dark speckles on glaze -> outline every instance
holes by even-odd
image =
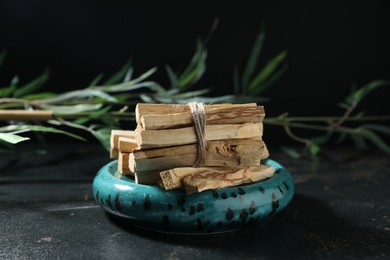
[[[285,193],[281,186],[279,185],[278,184],[278,188],[282,195],[283,195],[284,197]]]
[[[252,200],[252,201],[249,208],[249,212],[252,216],[255,212],[256,210],[256,205],[255,201]]]
[[[243,222],[247,219],[248,215],[248,213],[244,208],[241,212],[239,218],[240,216],[240,218]]]
[[[261,193],[265,193],[265,189],[263,187],[259,187],[259,190]]]
[[[168,203],[167,206],[168,210],[172,210],[173,205],[170,203]]]
[[[121,194],[117,193],[114,201],[116,209],[120,212],[122,211],[122,206],[119,199],[120,195]]]
[[[226,213],[226,215],[225,216],[228,221],[232,220],[234,216],[234,214],[230,207],[228,207]]]
[[[274,193],[272,193],[272,210],[269,214],[269,216],[272,216],[276,214],[276,211],[279,206],[279,201]]]
[[[289,189],[289,187],[286,182],[283,181],[283,184],[288,191]]]
[[[238,190],[239,195],[244,195],[245,193],[245,191],[241,188],[236,189]]]
[[[225,192],[221,193],[222,200],[223,199],[227,199],[227,196]]]
[[[199,212],[204,211],[204,207],[202,203],[198,203],[197,206],[197,212]]]
[[[112,194],[108,195],[107,201],[106,205],[107,203],[107,206],[111,208],[112,207],[111,200],[111,195]]]
[[[134,208],[136,207],[136,202],[134,201],[132,201],[131,207]]]
[[[165,214],[162,218],[162,223],[167,226],[169,225],[169,217],[166,215]]]
[[[196,212],[195,207],[192,205],[190,206],[189,215],[194,215]]]
[[[180,207],[184,206],[184,205],[186,201],[185,202],[185,198],[182,194],[178,199],[177,201],[177,205]]]
[[[231,195],[231,197],[236,198],[237,196],[238,195],[234,192],[232,192]]]
[[[202,230],[203,228],[203,224],[200,218],[197,218],[196,221],[196,226],[198,230]]]
[[[218,198],[218,192],[214,190],[212,191],[212,195],[214,198]]]
[[[149,210],[151,207],[151,200],[150,195],[147,195],[145,199],[144,204],[143,206],[144,210]]]

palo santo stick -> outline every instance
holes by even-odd
[[[45,121],[53,119],[53,112],[48,110],[0,110],[0,120],[4,120],[25,121]]]
[[[129,153],[124,153],[120,151],[119,150],[118,161],[118,171],[123,174],[126,175],[131,174],[131,172],[128,166],[129,157]]]
[[[269,178],[273,176],[275,171],[273,167],[262,165],[257,166],[251,166],[241,169],[232,169],[216,170],[212,168],[203,168],[203,170],[193,170],[193,172],[183,178],[183,183],[186,190],[187,194],[198,192],[211,189],[216,189],[240,185],[246,183],[250,183],[258,181],[264,179]],[[191,168],[194,169],[200,169],[198,168]]]
[[[175,146],[189,144],[197,143],[197,138],[193,127],[187,127],[185,128],[162,130],[143,130],[137,129],[135,137],[139,147],[143,149],[148,148]],[[245,124],[214,125],[206,125],[205,134],[205,141],[220,140],[233,139],[256,138],[261,137],[263,133],[263,123],[247,123]]]
[[[257,166],[250,166],[240,169],[236,168],[216,167],[207,167],[195,168],[191,167],[175,168],[165,172],[169,175],[161,175],[164,188],[167,190],[184,186],[188,194],[209,189],[215,189],[240,185],[240,184],[249,183],[272,177],[274,174],[274,168],[270,166],[259,165]],[[180,186],[176,186],[179,181]],[[168,176],[171,178],[164,178]]]
[[[118,150],[122,152],[131,153],[133,150],[138,148],[138,146],[135,140],[135,138],[121,137],[119,137],[118,142]]]
[[[227,124],[234,124],[251,123],[262,122],[265,115],[263,106],[253,106],[249,104],[248,106],[236,106],[209,108],[205,110],[206,117],[206,124],[210,125]],[[141,129],[163,129],[183,127],[189,126],[193,125],[192,115],[190,111],[185,111],[185,112],[169,114],[157,115],[145,115],[141,117],[138,123]]]
[[[136,105],[135,114],[137,123],[139,123],[142,116],[151,115],[157,115],[172,114],[185,112],[189,112],[190,110],[188,106],[184,104],[150,104],[140,103]],[[255,107],[258,105],[255,103],[250,103],[246,104],[221,104],[205,105],[205,109],[206,111],[210,109],[217,108],[221,108],[226,107],[224,108],[233,107]]]
[[[259,138],[255,139],[236,139],[217,141],[212,141],[208,142],[205,157],[204,166],[217,166],[240,167],[251,165],[258,165],[261,159],[268,157],[268,151],[266,150],[264,142]],[[196,144],[143,150],[134,150],[129,159],[129,167],[132,172],[145,171],[149,171],[154,170],[159,171],[179,167],[193,166],[197,158],[197,150],[198,148]]]
[[[135,135],[135,131],[121,130],[113,130],[111,131],[110,144],[110,158],[113,159],[117,159],[118,157],[118,153],[119,137],[125,137],[134,139]]]

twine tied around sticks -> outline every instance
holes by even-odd
[[[195,102],[191,102],[187,104],[190,109],[192,116],[195,131],[197,139],[197,158],[195,163],[192,167],[199,167],[203,166],[205,161],[206,147],[205,131],[206,125],[206,118],[204,104],[202,103]]]

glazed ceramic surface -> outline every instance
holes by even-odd
[[[261,163],[273,166],[277,173],[270,179],[250,184],[216,190],[209,190],[189,195],[183,190],[175,190],[167,191],[156,185],[146,185],[136,184],[133,179],[122,175],[117,172],[117,161],[110,162],[97,173],[93,183],[93,193],[96,200],[106,211],[127,221],[134,226],[163,232],[186,233],[209,233],[231,231],[251,225],[255,225],[263,223],[287,206],[294,194],[294,182],[289,172],[275,161],[268,159]]]

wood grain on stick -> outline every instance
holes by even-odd
[[[188,194],[209,189],[217,189],[227,187],[236,186],[241,184],[254,182],[274,176],[274,168],[270,166],[260,165],[256,166],[249,166],[242,168],[212,167],[204,167],[198,168],[188,167],[176,168],[166,171],[160,173],[164,188],[168,190],[170,189],[182,187],[184,186]],[[182,184],[179,186],[175,185],[178,183]]]
[[[207,125],[230,124],[237,124],[262,122],[265,115],[263,106],[253,106],[250,104],[246,106],[217,107],[205,109],[206,123]],[[145,115],[141,117],[138,123],[141,129],[164,129],[184,127],[193,125],[193,119],[190,111],[184,111],[186,112],[168,114],[150,115]],[[207,108],[206,104],[205,108]]]
[[[190,112],[189,107],[185,104],[154,104],[138,103],[135,110],[136,122],[139,123],[142,116],[155,115],[175,114],[177,113]],[[238,104],[229,104],[217,104],[205,105],[205,109],[206,111],[210,109],[216,108],[243,107],[256,107],[257,105],[256,103]]]
[[[124,152],[131,153],[133,150],[138,148],[138,146],[135,140],[135,138],[121,137],[119,137],[118,140],[118,150],[122,152]]]
[[[251,165],[258,165],[261,159],[268,157],[268,152],[263,141],[259,138],[252,139],[236,139],[216,141],[210,141],[207,146],[205,158],[204,166],[220,166],[239,167]],[[129,167],[132,172],[157,170],[158,171],[179,167],[193,166],[196,160],[197,154],[197,145],[194,144],[187,145],[161,148],[141,150],[134,150],[129,159]]]
[[[143,130],[137,129],[135,137],[139,147],[142,149],[149,148],[166,147],[197,143],[197,138],[193,127],[186,127],[184,128],[161,130]],[[263,123],[246,123],[244,124],[209,125],[206,125],[205,141],[219,140],[253,138],[261,138],[263,131]]]
[[[217,171],[210,168],[206,168],[202,171],[197,170],[196,174],[190,174],[183,178],[183,183],[186,190],[187,194],[198,192],[211,189],[216,189],[241,185],[241,184],[250,183],[269,178],[273,176],[275,172],[274,168],[270,166],[260,165],[258,166],[249,166],[244,168],[238,169],[226,169],[224,172],[221,168]]]

